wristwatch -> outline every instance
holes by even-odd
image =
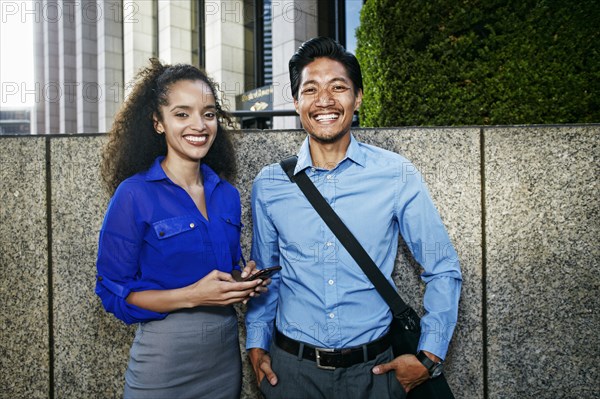
[[[435,378],[442,374],[443,370],[443,362],[435,362],[428,357],[423,351],[419,351],[416,355],[417,358],[427,369],[431,378]]]

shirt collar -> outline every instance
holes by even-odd
[[[158,156],[155,160],[151,166],[148,170],[146,174],[146,181],[157,181],[169,179],[168,178],[161,165],[161,162],[164,160],[165,156]],[[220,178],[209,166],[202,163],[200,167],[201,169],[204,185],[213,187],[217,185],[221,180]]]
[[[350,143],[345,156],[340,162],[340,164],[347,159],[363,167],[365,166],[366,156],[362,150],[358,142],[350,132]],[[298,161],[294,173],[295,174],[305,169],[313,166],[312,159],[310,153],[310,146],[309,139],[307,136],[298,152]]]
[[[146,181],[159,181],[168,178],[161,166],[161,163],[165,156],[160,156],[156,158],[146,174]]]
[[[211,189],[217,186],[221,181],[221,179],[216,172],[213,171],[207,164],[201,163],[200,169],[201,169],[204,187],[205,187],[205,191]]]

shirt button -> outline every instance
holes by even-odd
[[[191,227],[192,229],[196,226],[195,225],[194,223],[190,223],[189,227],[190,225],[190,229]]]
[[[328,242],[327,241],[326,246],[330,247],[334,244],[332,242]]]
[[[166,234],[164,233],[166,232],[162,231],[160,233],[159,231],[159,236],[162,237]]]
[[[333,285],[334,284],[334,280],[329,280],[328,283],[329,285]]]
[[[103,281],[103,277],[102,276],[98,276],[97,279],[99,281]]]
[[[316,170],[313,166],[311,169],[311,173],[312,171],[313,173],[317,171]]]
[[[325,177],[329,180],[331,180],[333,176],[332,175],[328,175]]]
[[[329,316],[329,318],[333,319],[335,317],[334,313],[330,313]]]

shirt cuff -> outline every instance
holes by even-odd
[[[423,350],[429,352],[433,354],[442,360],[444,360],[447,354],[449,342],[441,339],[434,333],[422,333],[417,349],[417,351]]]
[[[266,351],[270,351],[271,341],[272,343],[273,328],[264,323],[255,323],[247,325],[246,332],[247,332],[246,341],[246,349],[248,350],[254,348],[260,348]]]
[[[98,274],[97,277],[97,284],[104,286],[107,290],[111,292],[115,295],[121,298],[125,298],[130,294],[130,289],[123,285],[117,283],[102,275]]]

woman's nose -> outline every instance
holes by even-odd
[[[198,115],[193,117],[192,123],[191,127],[196,130],[200,131],[204,130],[205,126],[205,122],[203,117],[202,115]]]

